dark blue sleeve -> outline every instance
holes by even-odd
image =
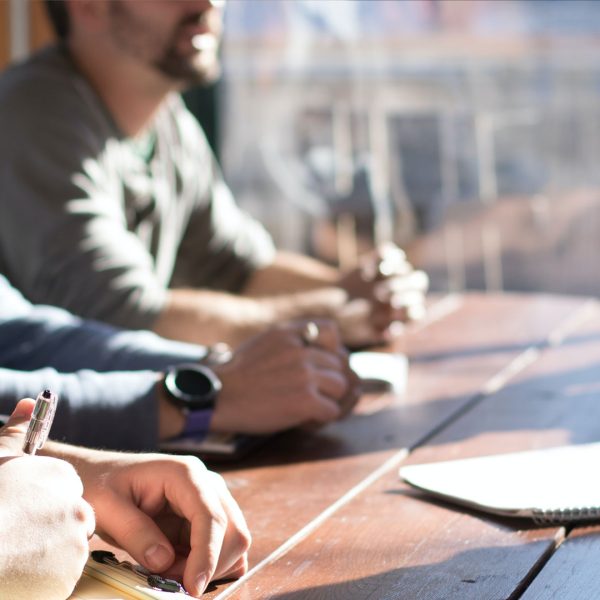
[[[0,311],[0,366],[13,369],[26,371],[50,366],[63,373],[75,372],[81,369],[92,369],[97,371],[132,370],[162,370],[173,364],[198,361],[205,355],[206,349],[201,346],[166,340],[148,331],[125,331],[97,322],[79,319],[65,311],[54,307],[32,305],[27,312],[9,316],[6,310]]]
[[[158,442],[158,404],[155,393],[157,373],[149,371],[100,373],[87,370],[69,374],[62,374],[53,369],[43,369],[31,372],[22,372],[0,368],[0,413],[10,414],[19,398],[34,397],[43,389],[50,388],[58,394],[59,402],[50,435],[52,439],[91,447],[138,451],[156,450]]]

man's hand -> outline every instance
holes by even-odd
[[[210,471],[196,458],[150,454],[144,455],[103,452],[50,443],[48,451],[75,464],[83,482],[85,499],[95,508],[98,533],[108,541],[124,549],[137,561],[150,570],[182,581],[188,593],[197,596],[202,594],[211,579],[239,577],[247,571],[247,553],[250,543],[250,535],[240,509],[220,476]]]
[[[340,326],[345,343],[352,347],[387,342],[393,323],[403,323],[422,318],[425,314],[424,301],[429,282],[427,275],[422,271],[415,271],[407,260],[403,250],[393,245],[387,245],[361,258],[360,266],[340,278],[339,285],[349,294],[350,302],[337,311],[336,320]]]
[[[210,428],[217,431],[233,431],[257,434],[270,433],[306,424],[323,424],[339,419],[350,411],[358,399],[357,379],[348,366],[347,351],[342,347],[337,328],[331,321],[318,320],[318,338],[309,344],[303,339],[302,332],[307,322],[297,322],[276,327],[247,341],[237,349],[231,361],[214,369],[223,383]]]
[[[0,598],[62,600],[69,596],[80,576],[88,555],[88,539],[94,531],[94,516],[91,508],[82,498],[82,484],[73,467],[66,462],[53,458],[23,455],[22,448],[28,423],[34,404],[33,400],[28,399],[19,402],[6,426],[0,432]]]

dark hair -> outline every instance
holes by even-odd
[[[56,34],[61,40],[65,40],[68,36],[69,32],[69,16],[66,5],[66,0],[46,0],[45,2],[47,13]]]

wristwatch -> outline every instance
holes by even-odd
[[[213,410],[219,393],[222,388],[222,383],[216,374],[205,365],[193,364],[180,364],[169,369],[166,373],[163,383],[167,398],[171,403],[180,408],[192,412],[206,410]]]

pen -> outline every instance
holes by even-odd
[[[23,447],[23,452],[30,455],[34,455],[44,444],[48,436],[54,417],[57,401],[57,396],[47,388],[37,396],[36,401],[28,427],[25,437],[25,441]]]

